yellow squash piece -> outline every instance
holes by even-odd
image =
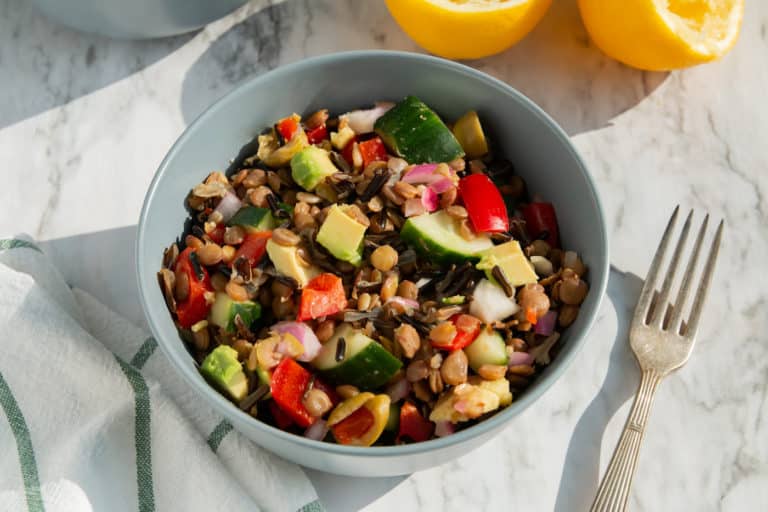
[[[384,394],[376,395],[369,392],[364,392],[347,399],[339,404],[331,413],[327,421],[327,425],[331,428],[345,419],[361,407],[364,407],[372,413],[374,419],[374,423],[360,438],[352,440],[348,445],[363,446],[370,446],[380,437],[388,421],[390,412],[390,397]]]
[[[456,121],[453,127],[453,133],[465,152],[467,157],[472,158],[478,158],[483,156],[488,153],[488,148],[487,141],[478,116],[476,111],[469,111]]]
[[[551,4],[551,0],[386,0],[386,4],[391,14],[403,30],[417,43],[429,52],[446,58],[457,59],[475,59],[499,53],[516,43],[531,31],[541,19]]]
[[[328,417],[327,424],[329,428],[342,421],[375,396],[373,393],[367,392],[363,392],[349,398],[338,404]]]
[[[579,8],[586,28],[595,45],[608,55],[630,66],[642,69],[660,71],[682,68],[714,60],[728,52],[733,46],[738,38],[744,10],[744,0],[579,0]]]

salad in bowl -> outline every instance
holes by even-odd
[[[530,191],[509,160],[498,157],[477,113],[471,110],[449,124],[419,98],[409,96],[396,103],[380,102],[371,107],[333,115],[323,108],[304,117],[294,113],[278,120],[254,140],[252,153],[236,161],[227,172],[212,172],[191,190],[185,201],[191,216],[176,242],[166,248],[158,278],[170,314],[204,378],[243,412],[280,429],[313,439],[354,446],[407,444],[447,436],[484,420],[510,404],[557,355],[562,331],[573,323],[589,291],[586,267],[577,253],[561,245],[555,206],[546,201],[546,190]]]

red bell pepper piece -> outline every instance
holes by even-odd
[[[529,204],[522,209],[523,214],[529,234],[536,239],[541,238],[549,243],[553,247],[559,247],[559,232],[557,219],[554,207],[551,203],[536,202]],[[546,233],[546,237],[542,236]]]
[[[400,409],[399,426],[399,430],[397,438],[398,441],[405,437],[415,442],[425,441],[431,437],[434,430],[434,424],[430,421],[424,418],[413,403],[405,401]]]
[[[208,237],[216,244],[222,244],[225,231],[226,231],[226,226],[223,223],[217,224],[216,228],[209,233],[207,233]]]
[[[354,145],[357,141],[357,136],[352,138],[342,150],[341,153],[342,157],[346,160],[349,165],[353,165],[353,149]]]
[[[433,341],[431,341],[432,346],[438,349],[453,351],[462,349],[471,344],[476,339],[480,332],[481,326],[479,319],[473,316],[465,314],[457,314],[449,319],[456,327],[456,334],[450,344],[437,344]]]
[[[277,125],[277,129],[285,141],[290,141],[296,133],[299,127],[298,121],[292,116],[283,119],[279,121]]]
[[[297,317],[297,321],[304,321],[320,317],[334,314],[346,308],[347,302],[341,278],[333,274],[327,273],[323,273],[313,279],[303,288]]]
[[[368,140],[357,143],[363,160],[363,167],[367,167],[368,164],[375,161],[386,161],[388,157],[385,145],[380,137],[377,136]]]
[[[314,128],[307,130],[306,135],[307,133],[308,142],[311,144],[316,144],[328,138],[328,132],[325,124],[322,124]]]
[[[272,237],[272,231],[263,231],[246,234],[241,244],[235,253],[235,255],[232,261],[237,261],[238,258],[245,257],[249,262],[251,266],[253,266],[258,263],[265,254],[267,241]]]
[[[373,425],[375,421],[373,413],[365,407],[360,407],[358,409],[331,428],[334,437],[339,444],[349,444],[355,440],[361,438]]]
[[[183,273],[187,275],[189,283],[189,292],[187,298],[183,301],[177,301],[176,308],[176,313],[179,324],[182,328],[189,328],[194,324],[207,317],[210,307],[205,297],[206,292],[212,291],[212,287],[208,273],[203,265],[198,264],[194,265],[190,258],[194,251],[189,247],[179,254],[174,271]]]
[[[311,379],[311,373],[291,358],[284,358],[278,365],[273,372],[270,386],[274,402],[298,425],[305,428],[312,424],[317,419],[310,415],[302,403],[303,396]]]
[[[509,220],[506,205],[499,190],[489,177],[483,174],[475,174],[462,178],[459,182],[459,191],[473,228],[478,232],[505,232],[509,230]]]
[[[281,409],[274,401],[269,401],[269,407],[276,424],[281,430],[285,430],[293,425],[293,421],[290,416]]]

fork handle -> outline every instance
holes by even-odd
[[[647,370],[642,373],[641,383],[628,419],[604,477],[598,491],[590,512],[617,512],[626,510],[631,486],[637,462],[640,446],[644,433],[647,420],[656,390],[663,376],[654,370]]]

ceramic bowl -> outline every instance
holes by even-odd
[[[139,39],[163,37],[190,32],[226,15],[245,3],[248,0],[60,0],[31,0],[41,11],[54,20],[82,31],[120,39]]]
[[[545,392],[565,371],[585,341],[606,289],[609,267],[606,225],[596,188],[584,164],[561,127],[530,100],[505,83],[464,65],[419,54],[377,51],[364,51],[329,55],[297,62],[249,80],[209,108],[183,133],[164,159],[148,190],[138,227],[137,264],[141,302],[154,335],[171,363],[207,405],[211,406],[254,442],[290,461],[328,472],[361,476],[381,476],[403,474],[444,463],[472,450],[509,425],[518,414],[539,399],[546,400]],[[407,95],[416,95],[447,119],[456,119],[470,109],[477,110],[487,132],[531,188],[555,204],[564,246],[577,251],[588,266],[591,290],[575,323],[564,333],[562,351],[525,392],[517,396],[513,404],[485,421],[447,437],[414,444],[382,447],[353,447],[315,441],[283,431],[250,417],[224,398],[200,376],[170,317],[156,280],[164,249],[177,238],[188,215],[183,203],[190,189],[212,170],[224,169],[241,148],[264,128],[289,112],[308,113],[323,107],[339,113],[381,100],[397,101]]]

